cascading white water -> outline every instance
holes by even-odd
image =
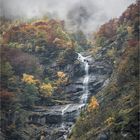
[[[88,57],[84,57],[80,54],[78,52],[78,60],[84,64],[85,76],[83,82],[83,95],[81,97],[80,104],[76,105],[77,107],[78,105],[77,110],[79,113],[81,110],[81,108],[83,108],[87,102],[89,92],[88,88],[89,78],[89,68],[88,59],[87,61]],[[65,130],[66,126],[65,122],[63,120],[64,116],[65,118],[65,114],[69,108],[69,110],[72,108],[74,108],[74,105],[70,104],[68,104],[64,106],[61,112],[62,118],[62,122],[60,127]],[[69,128],[68,133],[70,133],[72,129],[73,126]],[[67,134],[62,137],[66,140],[67,138]]]
[[[65,106],[66,107],[62,109],[62,116],[63,116],[65,112],[69,107],[71,104],[69,104]]]
[[[89,65],[87,59],[87,57],[83,57],[82,55],[78,53],[78,60],[84,64],[85,74],[85,76],[83,82],[83,92],[84,92],[82,96],[81,97],[81,101],[80,102],[85,104],[87,101],[89,92],[88,88],[89,78]]]
[[[65,113],[65,111],[69,108],[71,104],[66,105],[64,108],[63,108],[61,112],[62,116],[63,117]],[[63,130],[65,127],[64,122],[62,120],[61,127]],[[66,139],[66,135],[64,135],[64,139]]]

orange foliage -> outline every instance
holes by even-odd
[[[57,72],[57,74],[58,78],[62,78],[61,79],[65,77],[66,75],[64,72],[61,71]]]
[[[65,85],[68,81],[68,77],[67,76],[64,72],[60,71],[58,71],[57,74],[58,79],[57,79],[55,83],[58,88],[61,86]]]
[[[34,77],[35,76],[24,73],[23,76],[22,81],[26,83],[27,84],[35,84],[39,83],[39,80],[34,79]]]
[[[3,39],[5,43],[12,42],[12,41],[17,42],[23,43],[27,40],[34,39],[36,39],[40,37],[39,35],[42,34],[41,38],[42,36],[46,41],[47,39],[47,43],[53,43],[55,41],[57,46],[67,47],[71,47],[72,45],[71,41],[67,40],[65,37],[69,35],[64,31],[64,23],[63,21],[53,20],[54,19],[50,20],[38,21],[32,23],[24,24],[20,24],[12,27],[3,35]],[[61,39],[60,40],[58,43],[54,40],[57,38]],[[58,29],[59,27],[60,29],[60,33],[57,33]],[[59,35],[61,34],[65,35],[63,36]]]
[[[114,117],[110,117],[107,119],[105,120],[107,121],[103,122],[109,126],[112,125],[112,124],[114,121],[115,120]]]
[[[94,97],[92,97],[88,106],[88,111],[91,112],[93,110],[97,109],[99,106],[99,104],[96,98]]]

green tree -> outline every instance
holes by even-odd
[[[0,67],[0,73],[1,85],[5,87],[7,87],[8,79],[11,78],[14,73],[13,69],[11,65],[8,61],[1,61],[1,66],[0,64],[1,69]]]
[[[31,84],[26,84],[24,85],[23,86],[23,92],[21,94],[21,101],[23,104],[24,105],[27,107],[31,107],[31,106],[35,105],[35,101],[39,100],[38,99],[38,89],[35,85]]]

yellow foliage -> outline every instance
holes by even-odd
[[[91,112],[93,110],[97,109],[99,106],[99,104],[96,98],[94,97],[92,97],[88,106],[88,111]]]
[[[65,78],[66,74],[64,72],[60,71],[58,72],[57,73],[58,78],[62,78],[60,79]]]
[[[66,43],[66,45],[68,48],[72,48],[73,45],[71,41],[70,41]]]
[[[39,83],[39,80],[34,79],[34,77],[35,76],[24,73],[23,76],[22,81],[26,83],[27,84],[35,84]]]
[[[55,81],[55,84],[57,88],[57,89],[64,85],[68,82],[68,78],[66,74],[64,72],[60,71],[58,73],[57,71],[57,75],[58,79]]]
[[[53,88],[51,84],[49,82],[48,84],[44,83],[40,86],[40,91],[45,95],[43,96],[47,97],[52,95]]]
[[[107,121],[103,122],[110,126],[114,121],[114,117],[110,117],[107,119],[105,120]]]
[[[46,50],[45,49],[44,46],[35,46],[35,52],[42,51]]]
[[[56,85],[59,86],[64,84],[67,83],[68,79],[67,77],[63,79],[60,79],[60,78],[56,81]]]
[[[115,53],[115,49],[113,48],[107,51],[107,56],[112,57],[114,57]]]
[[[73,45],[71,41],[63,40],[65,39],[55,38],[53,42],[55,44],[59,47],[66,48],[72,48],[73,46]]]

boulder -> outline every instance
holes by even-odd
[[[97,140],[109,140],[108,136],[104,133],[100,133],[97,138]]]

